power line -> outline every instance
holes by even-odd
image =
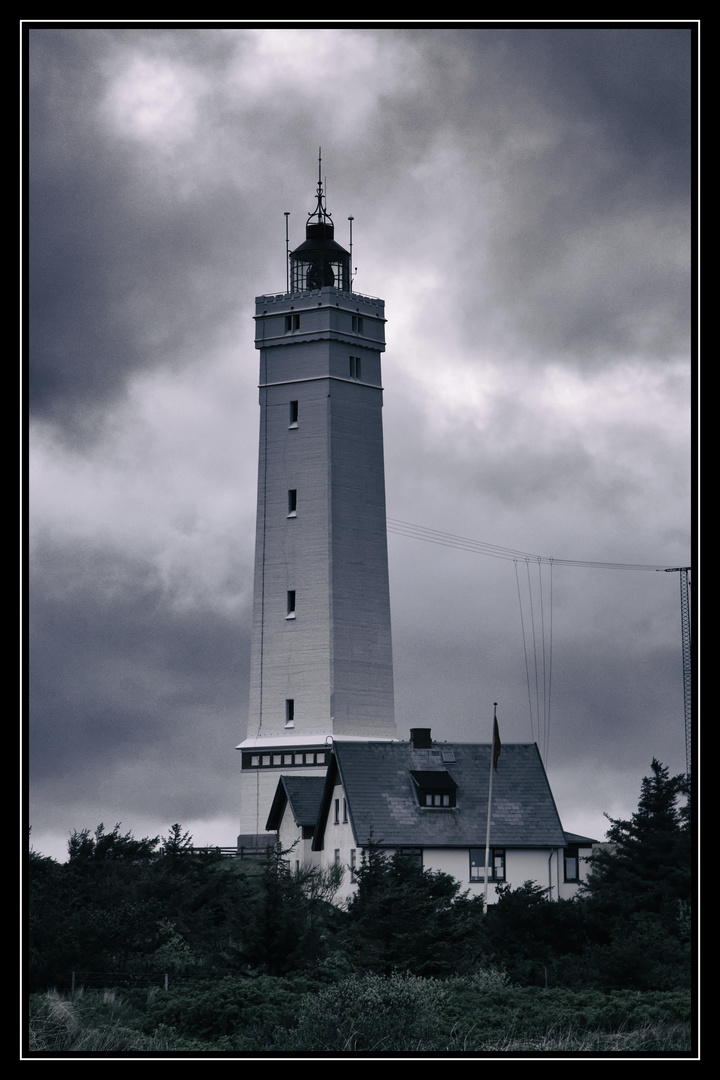
[[[551,693],[552,685],[552,638],[553,566],[559,565],[611,570],[660,571],[674,572],[678,569],[655,564],[636,564],[553,558],[489,543],[392,518],[387,518],[387,531],[391,533],[461,550],[514,562],[526,673],[531,734],[534,740],[536,731],[546,766],[549,753]],[[687,767],[689,772],[690,721],[689,716],[689,624],[686,575],[684,581],[681,573],[681,587],[686,588],[682,598],[686,744]],[[535,709],[533,705],[531,685],[531,666],[517,565],[519,561],[526,561],[530,633],[532,637],[532,665],[534,669]],[[542,680],[538,668],[538,651],[533,594],[529,568],[530,561],[538,563],[538,582],[540,613],[542,656]],[[546,656],[546,637],[541,564],[550,565],[549,594],[549,642]],[[542,681],[542,710],[540,706],[540,685]]]
[[[572,566],[618,570],[654,571],[667,569],[664,565],[619,563],[567,559],[543,556],[448,533],[395,519],[387,518],[387,531],[397,535],[402,535],[443,546],[447,546],[505,560],[531,560],[550,565]]]

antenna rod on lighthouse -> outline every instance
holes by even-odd
[[[289,267],[289,242],[288,221],[290,212],[284,212],[285,220],[286,257],[286,292],[290,292]]]
[[[349,243],[350,265],[350,286],[349,291],[352,292],[352,250],[353,246],[352,233],[353,226],[352,225],[354,219],[353,216],[349,216],[348,219],[350,224],[349,227],[349,232],[350,236]]]

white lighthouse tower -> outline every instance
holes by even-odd
[[[395,738],[382,423],[381,354],[384,350],[384,301],[352,292],[350,253],[334,240],[334,225],[327,210],[319,168],[316,207],[307,220],[305,241],[290,254],[289,291],[256,297],[256,346],[260,351],[260,434],[249,723],[242,751],[240,845],[264,832],[279,775],[298,771],[305,775],[324,774],[333,738]]]

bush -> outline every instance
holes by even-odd
[[[433,1049],[439,1033],[440,1006],[445,993],[443,984],[438,981],[405,974],[386,976],[368,974],[352,977],[306,997],[301,1006],[297,1025],[284,1040],[284,1049],[309,1051],[384,1052]]]
[[[310,986],[309,981],[269,976],[247,977],[228,976],[207,984],[184,986],[165,993],[158,993],[148,1006],[143,1023],[143,1031],[152,1033],[161,1025],[171,1028],[188,1038],[212,1041],[224,1036],[234,1037],[242,1033],[250,1032],[255,1036],[265,1033],[269,1036],[276,1027],[289,1027],[294,1023],[300,1003]]]

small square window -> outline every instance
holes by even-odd
[[[398,855],[404,860],[421,869],[423,864],[422,848],[412,847],[398,848]]]
[[[488,881],[493,882],[505,882],[505,849],[491,848],[489,854],[489,870]],[[470,848],[470,882],[485,882],[485,848]]]

